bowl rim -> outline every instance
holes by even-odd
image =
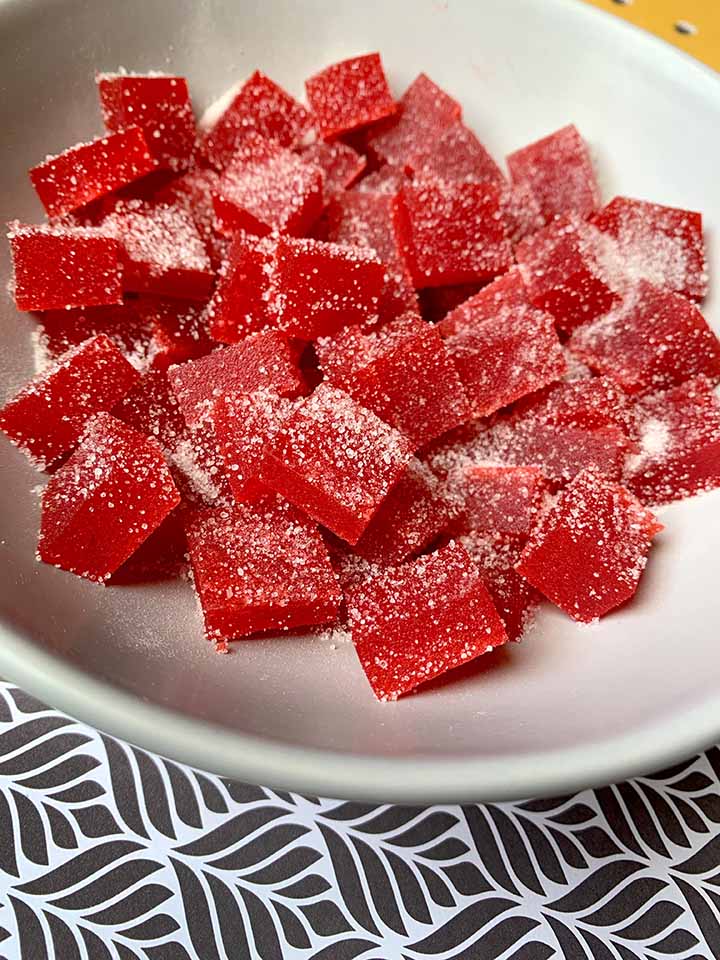
[[[720,733],[720,695],[686,708],[667,718],[594,745],[512,755],[498,759],[367,756],[303,747],[230,730],[137,697],[66,662],[41,647],[29,637],[0,622],[0,674],[45,702],[92,726],[158,754],[226,777],[330,797],[416,803],[508,800],[565,793],[605,783],[669,765],[715,743]],[[620,44],[632,34],[633,41],[664,62],[691,72],[701,84],[710,84],[716,97],[720,91],[720,76],[687,53],[624,20],[580,0],[543,0],[563,9],[565,14],[585,21],[589,30],[602,21],[603,29],[616,32]],[[14,8],[16,0],[0,0],[0,8]]]

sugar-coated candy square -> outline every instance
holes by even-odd
[[[348,145],[340,141],[330,143],[323,141],[318,141],[305,147],[299,152],[302,159],[321,168],[325,176],[325,190],[327,194],[347,189],[359,178],[365,169],[367,162],[365,157]]]
[[[538,200],[542,214],[547,222],[558,216],[576,214],[583,219],[599,207],[599,191],[589,151],[587,145],[574,125],[569,125],[509,155],[507,161],[512,182],[517,185],[527,185]]]
[[[590,471],[581,472],[559,495],[553,507],[544,513],[523,551],[515,569],[550,600],[576,620],[589,623],[625,602],[635,594],[654,537],[663,527],[624,486],[612,483]]]
[[[318,130],[324,139],[331,139],[378,121],[395,113],[397,106],[390,91],[379,54],[372,53],[333,64],[308,79],[305,84],[307,96]]]
[[[493,183],[465,183],[426,180],[404,187],[399,193],[400,202],[396,219],[396,231],[416,287],[440,286],[490,280],[508,270],[513,262],[512,248],[507,238],[500,208],[501,189]]]
[[[505,187],[507,182],[495,161],[473,132],[459,120],[439,130],[422,137],[405,158],[405,169],[417,179],[427,177],[460,182],[474,181],[478,182],[489,181]]]
[[[616,240],[617,269],[634,281],[643,279],[660,288],[680,293],[692,299],[700,300],[707,294],[708,279],[701,213],[619,196],[592,216],[591,222],[598,230]]]
[[[230,393],[216,399],[210,408],[205,422],[210,423],[217,439],[219,452],[223,460],[230,490],[235,502],[251,502],[266,494],[269,490],[262,479],[265,454],[299,402],[281,396],[270,387],[245,394]]]
[[[215,276],[204,242],[192,217],[181,205],[145,204],[137,199],[118,204],[98,226],[101,232],[118,240],[124,252],[123,288],[127,291],[205,301],[212,291]]]
[[[463,319],[455,333],[445,337],[445,344],[448,354],[454,363],[466,393],[472,417],[484,417],[528,394],[560,378],[566,370],[565,359],[551,315],[529,306],[502,307],[493,319],[482,319],[472,326],[468,321],[468,303],[457,309],[463,311]],[[448,319],[448,327],[453,324],[452,313]]]
[[[460,299],[450,308],[440,322],[438,328],[444,337],[451,337],[466,328],[473,329],[482,321],[495,319],[501,311],[509,309],[516,310],[529,305],[528,293],[519,270],[514,267],[496,280]],[[458,296],[469,287],[448,288],[459,291]]]
[[[118,132],[130,126],[139,127],[143,132],[150,151],[160,164],[176,171],[184,170],[189,164],[196,143],[196,127],[194,114],[186,80],[179,76],[120,72],[97,74],[96,80],[105,126],[109,131]]]
[[[272,269],[277,242],[269,237],[261,238],[241,232],[233,237],[227,256],[218,273],[218,281],[205,313],[210,333],[215,340],[232,345],[250,334],[264,330],[269,324],[268,310],[270,275]]]
[[[10,242],[13,264],[12,292],[17,308],[24,311],[39,310],[51,310],[123,303],[122,248],[116,240],[102,235],[94,228],[22,224],[14,220],[9,225],[8,237]]]
[[[51,478],[43,494],[38,556],[42,561],[91,580],[106,581],[153,532],[181,500],[158,444],[105,413],[101,413],[88,424],[79,447],[68,461]]]
[[[703,378],[695,378],[671,389],[643,398],[636,407],[639,445],[638,452],[627,459],[624,482],[643,503],[664,504],[720,487],[720,403],[710,383]]]
[[[562,218],[522,240],[516,248],[517,261],[531,301],[537,306],[553,315],[559,328],[570,333],[575,327],[588,322],[609,310],[619,298],[606,269],[607,264],[604,255],[607,247],[600,232],[591,225],[576,218]]]
[[[68,213],[145,175],[157,167],[157,162],[151,153],[142,130],[135,126],[70,148],[56,156],[51,156],[30,170],[30,179],[49,216],[57,216]]]
[[[385,566],[401,563],[410,557],[418,554],[432,543],[448,525],[451,515],[451,506],[444,492],[443,486],[426,465],[413,458],[380,506],[354,549],[357,554],[370,562]]]
[[[300,141],[310,125],[310,116],[304,106],[273,81],[259,71],[255,71],[243,85],[219,118],[203,135],[200,146],[201,152],[208,162],[219,170],[225,168],[248,135],[255,134],[286,147],[291,147]]]
[[[206,356],[171,368],[169,372],[169,379],[187,422],[191,426],[201,422],[214,398],[230,393],[250,393],[265,387],[273,387],[283,396],[296,396],[303,390],[303,382],[297,364],[297,358],[285,337],[277,331],[269,330],[251,336],[232,346],[219,348]]]
[[[289,336],[307,340],[333,335],[346,326],[373,323],[377,318],[379,301],[386,279],[385,267],[372,250],[310,239],[279,237],[277,243],[270,283],[268,304],[269,314],[275,324]]]
[[[149,296],[142,296],[135,299],[136,310],[151,332],[150,357],[150,365],[156,369],[166,369],[170,366],[201,357],[217,347],[217,343],[210,337],[207,327],[202,303],[172,298]]]
[[[451,544],[433,554],[421,557],[412,563],[389,568],[349,591],[347,598],[353,641],[360,662],[377,699],[386,701],[394,700],[423,683],[479,656],[506,642],[507,635],[478,570],[463,547],[458,544]]]
[[[449,483],[455,515],[450,526],[453,535],[495,534],[524,538],[528,536],[535,524],[547,489],[547,481],[538,467],[522,466],[470,466],[453,475]]]
[[[188,516],[187,538],[195,585],[201,603],[207,639],[221,642],[269,631],[283,631],[293,628],[331,622],[335,617],[342,598],[326,546],[316,526],[298,511],[274,498],[269,498],[261,503],[197,511]]]
[[[41,372],[70,349],[97,335],[104,334],[139,371],[145,371],[154,361],[156,352],[153,343],[153,330],[138,309],[135,301],[128,300],[124,304],[85,308],[78,308],[44,311],[37,316],[38,328],[35,334],[36,359],[36,369]]]
[[[286,422],[267,452],[263,478],[266,484],[350,544],[357,542],[383,500],[402,473],[412,455],[412,442],[342,391],[323,382]]]
[[[364,333],[356,327],[343,331],[336,340],[321,341],[317,347],[320,364],[328,379],[352,395],[356,400],[413,441],[417,448],[469,419],[467,399],[459,376],[436,329],[414,314],[407,314],[373,332]]]
[[[0,410],[0,428],[41,470],[50,467],[75,446],[87,422],[94,414],[109,410],[139,379],[138,372],[106,336],[99,335],[68,351],[40,376],[32,380]]]
[[[275,231],[300,236],[308,232],[322,212],[324,175],[320,167],[305,161],[295,153],[272,142],[249,134],[239,149],[223,172],[213,195],[213,202],[220,229],[231,234],[241,230],[261,236]]]
[[[642,281],[629,291],[619,305],[605,315],[575,331],[569,342],[569,348],[595,371],[607,375],[630,394],[664,389],[698,375],[704,375],[716,382],[720,377],[720,342],[695,304],[681,295],[664,291]]]

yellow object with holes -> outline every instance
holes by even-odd
[[[720,0],[626,0],[622,3],[615,0],[585,0],[590,4],[614,14],[653,33],[716,69],[720,71]],[[689,26],[690,32],[681,32]]]

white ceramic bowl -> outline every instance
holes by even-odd
[[[667,525],[634,603],[591,629],[575,626],[557,611],[545,610],[531,639],[479,662],[456,679],[390,705],[375,703],[350,646],[294,638],[238,643],[231,657],[217,657],[202,639],[199,614],[187,585],[104,589],[35,563],[37,477],[4,441],[0,446],[0,672],[55,706],[145,747],[233,777],[331,795],[414,801],[508,798],[561,791],[646,770],[706,745],[720,732],[720,592],[715,571],[720,550],[720,492],[672,507],[662,514]],[[720,219],[717,141],[720,125],[720,83],[714,74],[659,41],[574,0],[303,0],[173,0],[36,0],[32,2],[0,2],[0,87],[4,151],[0,182],[3,219],[41,215],[24,171],[40,158],[101,130],[92,77],[97,68],[165,69],[188,75],[199,109],[257,66],[299,94],[303,78],[333,60],[367,50],[380,49],[396,92],[423,69],[463,103],[467,120],[497,157],[573,120],[593,146],[605,198],[619,192],[705,211],[711,236]],[[9,396],[31,373],[30,321],[3,299],[0,389]],[[711,322],[720,323],[717,297],[706,304]],[[717,245],[711,244],[715,283],[720,275]]]

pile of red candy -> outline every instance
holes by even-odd
[[[254,73],[212,125],[198,130],[185,79],[158,74],[102,74],[97,85],[107,133],[37,164],[29,174],[49,218],[43,225],[10,224],[16,306],[35,315],[40,373],[0,411],[0,428],[49,478],[43,494],[38,557],[76,575],[111,585],[183,574],[188,557],[208,636],[223,650],[231,639],[321,625],[346,625],[376,697],[393,700],[429,679],[523,634],[542,595],[578,621],[592,621],[633,597],[659,524],[648,508],[720,486],[720,344],[697,307],[708,287],[700,214],[619,196],[602,208],[588,148],[570,125],[508,156],[508,178],[463,121],[460,105],[422,73],[395,102],[377,54],[333,64],[307,81],[307,108],[261,73]]]

